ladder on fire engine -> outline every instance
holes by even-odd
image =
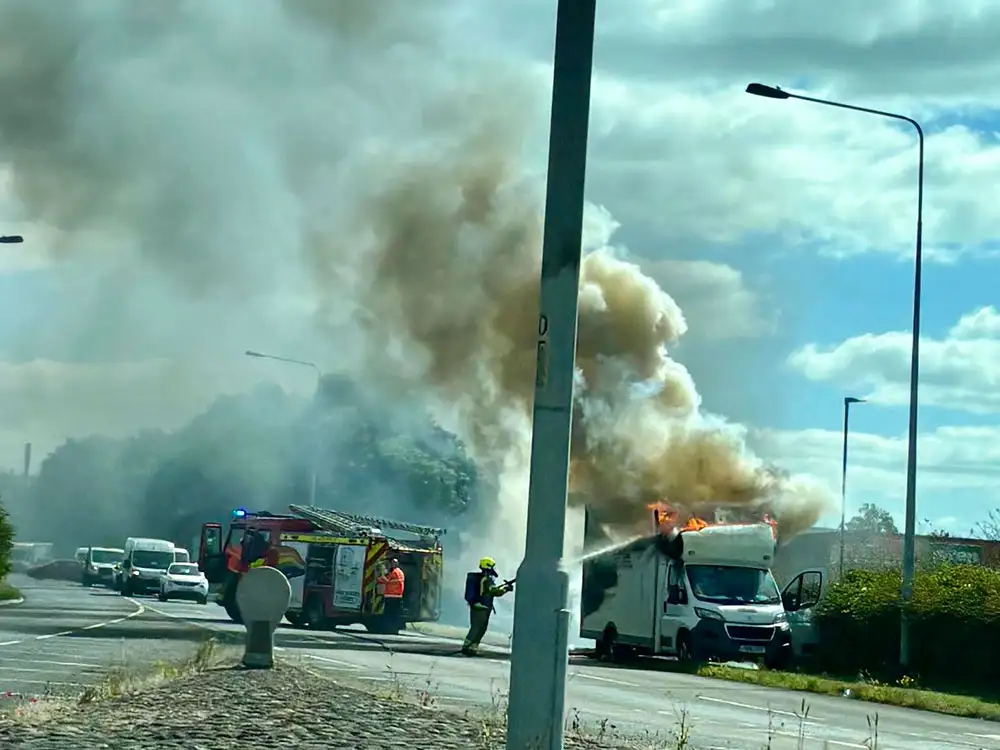
[[[370,516],[352,514],[310,506],[290,505],[289,509],[295,514],[320,526],[341,533],[361,533],[368,534],[373,528],[406,532],[423,538],[436,540],[445,534],[446,530],[442,528],[413,524]]]

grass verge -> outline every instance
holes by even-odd
[[[896,684],[884,683],[874,679],[866,679],[853,681],[805,673],[761,669],[757,670],[743,669],[718,665],[707,665],[699,668],[696,672],[699,676],[769,687],[824,695],[845,696],[869,702],[928,711],[963,717],[1000,721],[1000,703],[973,696],[934,691],[918,687],[912,679],[905,677]]]
[[[0,582],[0,601],[10,601],[20,599],[22,596],[20,591],[16,588],[10,585],[5,579]]]

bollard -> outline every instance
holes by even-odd
[[[289,606],[291,595],[290,582],[280,570],[270,567],[251,568],[241,579],[236,589],[236,599],[246,630],[245,652],[241,663],[247,668],[269,669],[273,666],[273,634]]]

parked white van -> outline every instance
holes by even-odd
[[[175,545],[167,540],[131,537],[126,540],[121,567],[121,585],[120,592],[122,596],[129,596],[140,593],[153,593],[159,591],[161,577],[175,560]]]

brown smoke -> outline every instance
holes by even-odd
[[[405,359],[421,364],[409,375],[458,407],[463,429],[479,457],[494,457],[525,443],[524,420],[509,419],[511,411],[525,418],[530,412],[535,361],[533,344],[538,312],[541,213],[537,192],[524,184],[505,138],[487,138],[488,131],[430,162],[405,164],[357,213],[357,235],[368,229],[362,317],[372,343],[372,372],[398,372],[383,356],[393,340],[407,342]],[[700,414],[700,398],[686,369],[667,354],[688,328],[681,310],[669,296],[637,267],[604,248],[586,254],[582,266],[577,366],[579,371],[571,465],[572,504],[587,504],[608,526],[628,528],[648,520],[648,503],[662,500],[688,512],[705,514],[718,507],[752,508],[775,515],[784,538],[812,526],[827,507],[827,492],[803,477],[792,478],[767,466],[747,451],[742,430]],[[342,263],[342,253],[322,244],[317,252],[321,265]],[[633,394],[640,384],[653,393],[643,398]]]

